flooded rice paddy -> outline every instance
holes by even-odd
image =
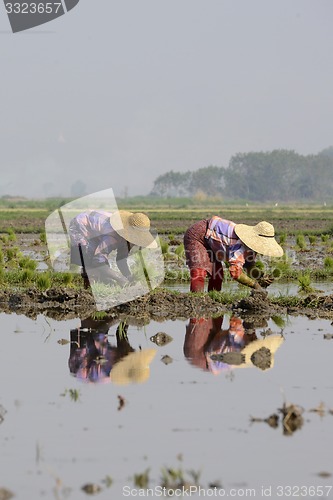
[[[200,484],[207,496],[214,486],[237,498],[246,497],[246,489],[252,489],[251,498],[279,497],[278,487],[304,487],[303,491],[294,489],[303,498],[333,498],[333,372],[333,327],[328,320],[310,320],[304,317],[288,317],[250,322],[228,314],[220,318],[151,322],[143,327],[79,320],[57,321],[41,315],[34,320],[15,314],[1,314],[2,342],[0,369],[1,384],[0,403],[0,486],[15,494],[15,498],[83,499],[93,492],[98,499],[124,498],[130,490],[133,496],[139,496],[141,486],[153,489],[163,483],[163,468],[181,471],[186,480]]]

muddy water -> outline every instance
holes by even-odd
[[[267,289],[269,296],[290,295],[296,295],[299,291],[299,287],[297,282],[282,282],[276,281]],[[332,281],[320,281],[311,283],[311,287],[318,293],[326,294],[331,294],[333,290]],[[167,289],[176,290],[182,292],[189,292],[189,283],[175,283],[169,282],[164,285]],[[235,282],[229,281],[223,284],[223,291],[235,291],[240,289],[240,286]],[[244,289],[246,287],[241,287]]]
[[[87,383],[87,371],[81,368],[89,335],[75,329],[83,326],[79,320],[59,322],[40,316],[34,321],[21,316],[2,314],[0,318],[2,326],[0,364],[0,409],[3,420],[0,424],[0,486],[11,490],[19,499],[36,498],[87,498],[81,487],[90,482],[103,489],[95,497],[100,499],[123,498],[124,487],[134,487],[133,476],[149,469],[150,488],[160,485],[161,467],[166,466],[201,471],[200,484],[207,489],[210,483],[220,483],[228,491],[238,491],[236,498],[244,497],[246,488],[255,489],[252,498],[264,498],[262,487],[272,488],[270,497],[279,498],[277,487],[324,486],[324,495],[313,496],[304,488],[302,498],[333,498],[333,490],[328,488],[333,482],[333,414],[333,340],[329,338],[333,328],[329,321],[292,317],[286,318],[282,337],[280,328],[271,320],[253,325],[225,316],[221,324],[202,321],[176,321],[150,324],[145,327],[128,326],[128,343],[116,346],[116,325],[107,325],[109,349],[103,351],[106,362],[91,374],[93,382]],[[115,358],[122,356],[131,349],[137,350],[156,349],[155,357],[148,362],[150,370],[124,370],[111,381],[108,372]],[[303,425],[288,436],[283,427],[279,410],[285,401],[303,408]],[[264,370],[254,365],[253,352],[266,345],[274,352]],[[251,422],[251,418],[264,419],[275,413],[280,417],[276,429],[261,421]],[[174,338],[164,345],[157,345],[164,337],[155,338],[156,344],[149,339],[160,331]],[[114,483],[108,489],[103,480],[109,475]],[[207,337],[212,326],[216,329],[217,335]],[[236,356],[246,349],[247,354],[243,359]],[[321,404],[320,412],[309,411]],[[103,341],[96,337],[95,348]],[[117,384],[131,380],[127,386]],[[243,341],[248,345],[240,352]],[[263,341],[263,333],[271,333]],[[72,338],[73,344],[64,343]],[[251,350],[254,341],[258,346]],[[133,377],[142,380],[134,383]]]

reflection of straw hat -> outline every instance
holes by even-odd
[[[146,349],[140,351],[131,353],[115,364],[110,373],[110,377],[112,382],[119,385],[126,385],[132,383],[141,383],[146,381],[150,375],[150,370],[149,365],[155,356],[157,351],[156,349]]]
[[[236,234],[243,243],[252,250],[260,254],[275,257],[281,257],[283,254],[283,248],[276,242],[274,228],[270,223],[263,221],[254,226],[250,226],[245,224],[236,224],[234,229]]]
[[[154,237],[150,231],[150,220],[147,215],[140,213],[134,213],[127,211],[120,210],[113,213],[110,217],[110,222],[113,229],[122,237],[131,243],[143,247],[156,248],[157,244]]]
[[[245,356],[245,363],[238,367],[244,367],[255,366],[263,370],[271,368],[274,366],[274,354],[280,346],[285,339],[280,335],[274,335],[261,339],[255,340],[249,343],[246,347],[242,349],[241,354]]]

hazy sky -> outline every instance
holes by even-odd
[[[280,148],[293,149],[302,154],[316,153],[333,144],[333,29],[333,2],[329,0],[82,0],[71,12],[47,24],[25,32],[12,34],[4,7],[0,4],[0,60],[1,68],[0,127],[1,131],[0,196],[8,193],[29,196],[69,195],[71,186],[77,180],[84,181],[88,193],[111,187],[120,196],[127,187],[129,195],[148,193],[158,175],[170,170],[185,171],[211,165],[227,166],[232,155],[239,152],[264,151]]]

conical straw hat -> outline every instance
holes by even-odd
[[[238,367],[244,367],[255,366],[263,370],[272,368],[274,365],[274,355],[277,350],[283,342],[284,338],[280,335],[271,335],[263,339],[255,340],[242,349],[241,352],[245,357],[245,363]],[[256,354],[260,354],[260,350],[265,356],[267,353],[268,363],[264,366],[259,365],[261,364],[256,364]]]
[[[142,213],[134,213],[127,211],[120,210],[113,213],[110,217],[110,222],[112,227],[118,234],[131,243],[143,247],[155,248],[158,246],[154,236],[150,231],[150,220],[148,216]]]
[[[284,254],[282,247],[277,242],[275,238],[275,233],[273,225],[265,221],[263,221],[254,226],[250,226],[245,224],[236,224],[234,230],[239,239],[248,247],[255,252],[272,257],[280,257]]]
[[[157,350],[155,349],[145,349],[140,351],[131,353],[115,364],[110,373],[110,377],[112,382],[118,385],[127,385],[133,383],[143,383],[150,377],[150,369],[149,365],[155,357]]]

